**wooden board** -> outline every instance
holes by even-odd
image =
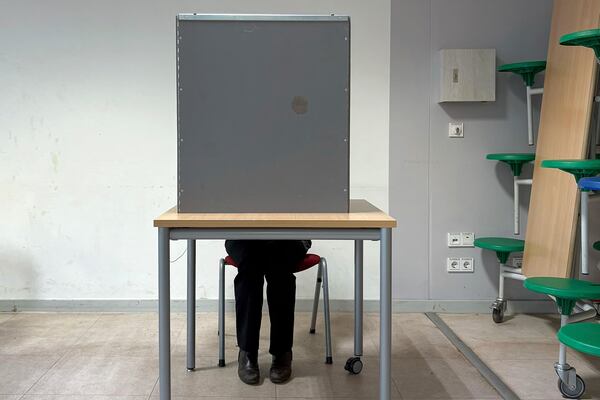
[[[581,159],[586,157],[588,138],[588,133],[596,71],[596,64],[593,50],[581,47],[559,46],[559,39],[562,35],[586,29],[597,28],[600,14],[600,0],[555,0],[553,12],[538,138],[524,254],[523,272],[527,277],[540,276],[569,277],[571,272],[574,245],[576,234],[579,203],[578,192],[574,178],[569,174],[557,170],[541,168],[540,161],[547,159]]]
[[[396,220],[374,206],[365,200],[350,200],[350,213],[242,213],[238,214],[232,213],[177,213],[175,206],[154,220],[154,227],[185,228],[392,228],[396,226]]]

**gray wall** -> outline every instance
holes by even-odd
[[[390,213],[400,221],[394,240],[394,298],[401,299],[465,300],[493,299],[497,295],[498,273],[496,256],[476,248],[448,249],[446,241],[446,232],[475,232],[476,236],[512,236],[512,176],[507,166],[485,160],[485,154],[492,152],[523,152],[534,151],[527,145],[525,89],[521,79],[513,75],[497,74],[497,97],[495,102],[438,104],[439,70],[439,50],[446,48],[496,48],[498,64],[528,60],[545,59],[551,18],[552,1],[548,0],[484,0],[393,0],[391,9],[390,150]],[[469,274],[450,274],[446,272],[446,259],[448,257],[474,256],[475,273]],[[447,135],[448,121],[464,121],[465,139],[449,139]],[[513,298],[533,298],[517,282],[509,281],[506,294]],[[522,189],[522,231],[525,231],[529,191]],[[530,168],[521,176],[532,176]]]

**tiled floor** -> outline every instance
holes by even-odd
[[[553,366],[558,357],[558,343],[556,339],[556,332],[560,324],[558,315],[518,315],[505,317],[505,322],[496,325],[489,314],[474,315],[470,314],[439,314],[446,323],[521,399],[563,399],[557,388],[557,378]],[[600,399],[600,359],[589,357],[568,349],[568,363],[575,367],[586,383],[585,399]]]
[[[154,313],[120,314],[17,313],[0,315],[0,400],[57,400],[158,399],[157,317]],[[287,384],[273,385],[267,376],[270,360],[268,353],[268,318],[263,319],[260,360],[264,378],[260,385],[251,387],[241,383],[237,377],[235,360],[237,355],[233,314],[228,314],[226,325],[226,368],[217,368],[217,322],[215,313],[199,313],[197,319],[197,370],[189,373],[185,368],[185,315],[175,313],[172,318],[172,386],[175,399],[334,399],[372,399],[378,396],[378,321],[376,315],[366,315],[364,321],[364,370],[360,375],[350,376],[343,369],[344,362],[353,352],[353,314],[333,313],[332,318],[334,365],[324,365],[324,347],[323,328],[320,320],[315,335],[308,335],[310,314],[297,312],[294,352],[293,377]],[[393,316],[393,399],[499,399],[498,395],[428,319],[423,314],[398,314]]]

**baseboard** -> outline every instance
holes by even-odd
[[[157,310],[157,300],[123,300],[119,299],[101,300],[74,300],[64,299],[44,300],[23,299],[19,300],[0,300],[0,312],[34,311],[39,312],[148,312]],[[393,313],[424,312],[449,313],[489,313],[491,300],[394,300],[392,307]],[[556,313],[556,308],[554,302],[547,300],[516,300],[508,302],[508,313]],[[330,309],[335,312],[351,312],[355,309],[353,300],[330,300]],[[198,312],[217,312],[217,300],[203,299],[196,302]],[[298,299],[296,303],[296,311],[307,312],[312,310],[312,299]],[[186,312],[186,300],[171,300],[171,312]],[[364,300],[364,312],[377,312],[379,308],[379,300]],[[226,309],[232,312],[234,304],[233,300],[226,300]]]

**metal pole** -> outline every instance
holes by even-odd
[[[225,367],[225,269],[226,265],[224,259],[220,259],[219,264],[219,298],[218,321],[219,343],[219,359],[218,363],[219,367]]]
[[[363,240],[355,240],[355,247],[354,251],[355,259],[355,270],[354,293],[354,356],[362,356],[363,350]]]
[[[514,234],[519,236],[520,230],[520,218],[519,195],[519,185],[518,176],[514,176],[513,186],[514,210]]]
[[[380,400],[390,400],[391,396],[391,296],[391,284],[392,280],[391,261],[392,249],[390,228],[381,228],[380,251],[380,392],[379,396]]]
[[[160,400],[171,400],[171,371],[170,348],[170,257],[169,228],[158,228],[158,275],[159,289],[158,293],[159,311],[159,382]]]
[[[313,301],[313,306],[311,319],[310,334],[314,334],[316,330],[316,320],[317,316],[321,285],[322,285],[322,264],[323,266],[322,260],[318,263],[317,272],[317,277],[315,287],[315,291]]]
[[[326,261],[323,257],[321,260],[323,279],[323,302],[325,326],[326,355],[326,363],[331,365],[332,361],[332,356],[331,333],[331,324],[329,304],[329,295],[328,276],[327,265]]]
[[[559,349],[559,358],[558,362],[561,366],[567,363],[566,356],[566,347],[561,341]],[[561,313],[561,327],[563,327],[568,324],[568,318],[570,318],[566,315],[562,315]]]
[[[195,369],[195,336],[196,298],[195,292],[196,282],[196,240],[189,239],[187,242],[187,368],[190,372]]]
[[[526,90],[527,94],[527,109],[528,131],[528,142],[529,146],[534,144],[533,131],[532,114],[531,95],[532,95],[530,86],[527,86]]]
[[[584,276],[589,274],[588,256],[588,236],[589,232],[588,225],[588,214],[589,216],[588,206],[589,192],[587,191],[581,190],[581,219],[580,223],[581,227],[581,272]]]
[[[500,300],[504,300],[504,264],[501,263],[500,265],[499,284],[499,298]]]

